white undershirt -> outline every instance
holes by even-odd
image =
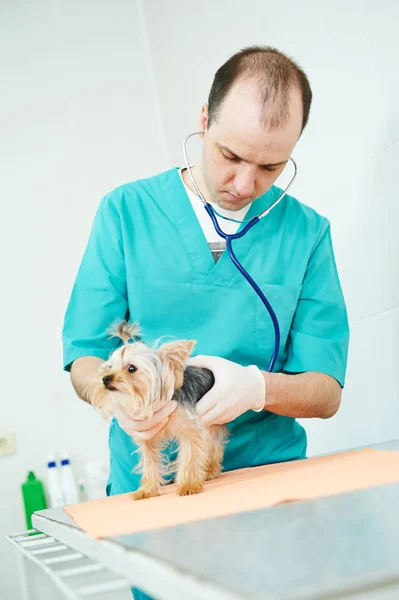
[[[179,174],[189,199],[208,243],[220,242],[224,241],[217,233],[211,220],[204,208],[203,203],[199,197],[188,188],[182,177],[182,172],[183,168],[179,169]],[[247,213],[250,205],[236,211],[227,210],[220,207],[215,203],[209,203],[220,215],[242,221],[245,219]],[[235,233],[238,229],[241,223],[237,223],[223,219],[217,217],[222,230],[230,234]]]

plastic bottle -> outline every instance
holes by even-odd
[[[43,486],[41,481],[37,479],[33,471],[30,471],[27,476],[27,480],[21,485],[21,489],[24,503],[27,527],[28,529],[32,529],[31,515],[36,511],[46,509],[47,507]]]
[[[55,459],[53,455],[49,455],[48,459],[47,480],[47,488],[49,499],[50,507],[62,507],[64,503],[63,495],[61,486],[57,467]]]
[[[68,505],[75,504],[79,502],[79,496],[78,491],[69,459],[68,454],[64,453],[61,456],[60,480],[65,504]]]
[[[89,500],[104,498],[106,495],[106,486],[108,475],[107,470],[102,460],[95,459],[87,461],[86,466],[86,472],[87,494]]]

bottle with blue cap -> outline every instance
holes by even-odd
[[[55,458],[52,454],[48,456],[47,471],[47,486],[48,498],[50,507],[62,507],[64,504],[64,500],[57,466]]]
[[[67,453],[63,453],[61,456],[61,467],[60,472],[61,478],[61,486],[63,494],[65,504],[68,505],[75,504],[79,502],[79,495],[78,490],[71,466],[69,457]]]

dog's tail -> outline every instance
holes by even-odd
[[[140,337],[140,331],[139,327],[137,323],[129,323],[125,320],[116,322],[107,330],[111,337],[118,337],[126,343],[136,338]]]

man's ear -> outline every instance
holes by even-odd
[[[186,362],[190,356],[197,342],[193,340],[180,340],[175,342],[171,342],[163,345],[158,351],[159,355],[167,364],[172,371],[174,375],[176,383],[175,385],[175,389],[179,389],[183,385],[185,365]]]
[[[199,129],[202,131],[206,131],[208,127],[209,116],[208,113],[208,104],[204,104],[202,107],[200,116],[199,125]],[[204,134],[200,134],[201,139],[202,139]]]

